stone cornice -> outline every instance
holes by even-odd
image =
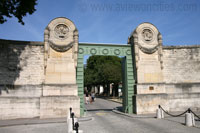
[[[0,44],[6,44],[4,45],[11,44],[24,45],[38,45],[36,46],[40,45],[43,46],[44,44],[44,42],[36,41],[24,41],[16,40],[12,40],[0,39]]]
[[[196,48],[200,48],[200,44],[196,45],[183,45],[169,46],[163,46],[164,51],[166,49],[170,49],[168,50],[173,49],[189,49]]]

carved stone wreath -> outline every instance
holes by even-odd
[[[142,37],[145,42],[151,42],[153,39],[153,35],[154,37],[153,31],[150,29],[144,29],[141,34],[142,34]]]
[[[67,26],[64,24],[59,24],[55,27],[54,31],[56,38],[61,39],[61,40],[67,38],[69,30],[68,26]]]
[[[153,47],[149,48],[143,46],[139,44],[138,45],[139,49],[143,52],[147,54],[151,54],[157,51],[158,50],[159,44]]]
[[[51,48],[58,52],[64,52],[68,50],[73,47],[74,41],[68,44],[58,45],[54,43],[51,41],[49,41],[49,44]]]

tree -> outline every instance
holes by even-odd
[[[26,13],[31,14],[36,11],[35,6],[36,4],[37,6],[37,0],[0,0],[0,23],[2,24],[7,21],[6,17],[10,18],[14,16],[15,17],[19,20],[17,21],[22,24],[23,25],[24,25],[23,18],[23,17],[27,15],[28,14]]]
[[[84,72],[84,82],[85,86],[90,87],[92,86],[103,85],[105,89],[105,86],[107,86],[107,88],[106,90],[108,94],[109,90],[109,84],[114,83],[115,86],[119,84],[121,81],[121,58],[120,58],[116,56],[91,56],[87,61],[87,65]]]

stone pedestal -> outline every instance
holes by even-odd
[[[156,112],[156,110],[159,104],[163,105],[163,101],[165,103],[166,99],[165,92],[165,87],[163,81],[163,62],[162,55],[163,57],[162,50],[162,37],[157,28],[153,25],[149,23],[141,23],[131,35],[129,39],[129,42],[132,46],[133,51],[133,55],[135,59],[135,63],[136,81],[137,85],[136,86],[135,94],[133,97],[134,108],[134,112],[139,114]]]
[[[72,107],[76,116],[80,116],[80,99],[78,96],[78,88],[76,82],[76,72],[77,60],[78,38],[78,32],[73,22],[68,19],[64,18],[56,18],[49,23],[45,30],[44,37],[45,52],[44,57],[44,72],[45,78],[43,87],[42,96],[40,99],[40,118],[65,117],[68,115],[69,108]]]

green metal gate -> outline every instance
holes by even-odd
[[[129,113],[133,113],[133,103],[132,98],[134,91],[134,82],[135,84],[133,69],[132,54],[130,45],[121,45],[101,44],[95,44],[79,43],[78,57],[77,64],[77,75],[78,95],[80,98],[80,112],[81,116],[83,116],[85,107],[84,106],[84,66],[83,61],[84,55],[104,55],[109,56],[107,55],[116,56],[122,56],[124,57],[122,62],[123,72],[123,97],[123,108],[124,112]]]

